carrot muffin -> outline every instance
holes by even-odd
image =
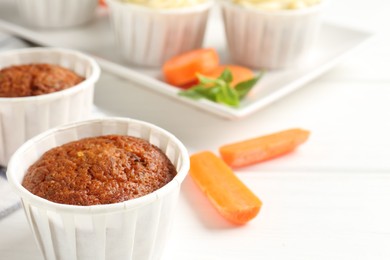
[[[84,79],[72,71],[57,65],[43,64],[30,64],[26,65],[20,65],[4,68],[0,70],[0,97],[22,97],[42,95],[66,89],[76,85],[83,81]]]
[[[109,204],[125,201],[146,195],[162,187],[173,179],[176,174],[176,169],[163,152],[157,147],[142,139],[129,136],[109,135],[82,139],[54,148],[45,153],[42,157],[29,168],[22,183],[25,188],[35,195],[57,203],[88,206],[88,205]]]

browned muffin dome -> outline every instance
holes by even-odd
[[[139,197],[150,193],[162,187],[173,179],[176,174],[176,169],[164,153],[157,147],[142,139],[130,136],[110,135],[84,139],[59,146],[48,151],[36,162],[29,168],[22,183],[25,188],[34,194],[51,201],[64,204],[79,205],[92,205],[116,203]]]
[[[66,89],[76,85],[83,81],[84,79],[68,69],[56,65],[44,64],[31,64],[27,65],[21,65],[4,68],[0,70],[0,97],[21,97],[42,95]]]

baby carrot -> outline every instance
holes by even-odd
[[[182,86],[191,83],[196,82],[197,78],[197,73],[204,74],[214,69],[218,66],[219,62],[219,58],[217,53],[215,49],[210,48],[198,49],[184,53],[174,57],[164,63],[163,68],[163,73],[166,81],[170,84],[176,86]]]
[[[227,69],[232,73],[233,79],[231,83],[231,86],[235,86],[239,83],[254,78],[255,76],[252,70],[248,69],[248,68],[236,65],[220,65],[213,70],[205,73],[204,76],[211,78],[217,78],[222,74],[225,69]]]
[[[195,182],[222,216],[234,224],[241,225],[246,223],[257,215],[260,210],[262,203],[258,197],[243,183],[239,180],[230,168],[218,157],[209,151],[208,151],[193,154],[190,159],[190,174]]]
[[[308,139],[310,132],[302,129],[290,129],[284,131],[235,143],[222,146],[219,151],[222,158],[230,167],[236,168],[250,165],[274,158],[293,151],[296,147],[303,143]]]

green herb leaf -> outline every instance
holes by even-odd
[[[236,107],[239,106],[240,101],[239,96],[236,90],[227,85],[226,85],[222,87],[221,87],[219,92],[217,93],[216,97],[216,101],[219,103],[225,104],[227,105]]]
[[[191,88],[191,89],[184,90],[179,92],[178,95],[187,97],[193,99],[198,100],[202,98],[203,98],[205,97],[201,94],[195,89]]]
[[[232,107],[238,107],[241,99],[243,99],[258,81],[262,76],[262,74],[252,79],[242,82],[238,83],[234,88],[230,85],[233,80],[233,75],[229,69],[225,69],[222,73],[217,79],[209,78],[199,74],[197,76],[199,80],[199,84],[188,89],[180,91],[178,95],[183,96],[197,100],[203,98]]]
[[[194,99],[198,99],[205,98],[211,100],[211,101],[216,102],[216,95],[219,90],[219,87],[205,87],[202,85],[197,85],[193,87],[192,87],[189,89],[181,91],[179,93],[180,96],[183,96]]]
[[[197,77],[200,83],[205,85],[215,85],[217,81],[217,79],[211,78],[206,77],[200,74],[198,74]]]
[[[263,73],[261,71],[260,73],[257,77],[238,83],[234,88],[237,92],[240,100],[244,98],[249,92],[256,84],[261,78],[263,75]]]
[[[221,80],[222,80],[228,84],[230,84],[233,80],[233,76],[230,70],[226,68],[225,68],[221,75],[217,78]]]
[[[196,91],[205,98],[215,102],[216,100],[216,94],[218,91],[218,87],[206,87],[202,86],[197,88]]]

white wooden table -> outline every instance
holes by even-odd
[[[301,127],[311,130],[312,134],[309,141],[294,153],[284,157],[238,171],[239,176],[262,200],[264,204],[259,216],[244,227],[233,227],[219,216],[189,178],[184,183],[172,232],[162,260],[201,260],[222,259],[227,260],[246,259],[250,260],[267,259],[328,259],[352,260],[390,259],[390,136],[390,31],[387,27],[390,22],[390,3],[383,1],[344,0],[333,2],[327,17],[332,21],[376,31],[377,35],[370,44],[304,88],[247,118],[239,121],[228,121],[172,101],[168,98],[131,85],[126,81],[104,73],[96,90],[95,105],[111,114],[136,118],[154,123],[174,133],[186,145],[190,152],[205,150],[216,151],[221,144],[292,127]],[[42,259],[26,221],[23,211],[19,210],[0,222],[0,259],[14,260],[25,259]]]

